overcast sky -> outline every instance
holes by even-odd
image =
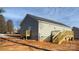
[[[19,28],[19,25],[20,23],[24,18],[26,14],[30,14],[38,16],[52,20],[54,20],[65,24],[72,27],[75,26],[75,27],[79,27],[79,8],[74,7],[76,8],[68,8],[70,7],[66,8],[68,7],[64,8],[56,8],[58,7],[54,8],[56,7],[50,8],[43,8],[45,7],[40,8],[36,7],[37,8],[31,7],[30,8],[28,7],[24,8],[26,7],[19,8],[15,8],[11,7],[13,8],[10,7],[8,8],[3,8],[5,11],[3,14],[6,20],[10,19],[13,20],[15,28]]]

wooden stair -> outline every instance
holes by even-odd
[[[55,43],[60,44],[64,41],[69,41],[74,40],[74,35],[73,31],[63,31],[58,33],[52,37],[52,42]]]

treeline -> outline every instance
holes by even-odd
[[[14,32],[13,24],[12,20],[5,21],[5,19],[3,15],[0,15],[0,33],[10,33],[10,34]]]

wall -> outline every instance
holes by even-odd
[[[75,27],[72,28],[74,29],[72,29],[74,33],[74,38],[79,40],[79,28]]]
[[[27,30],[30,26],[31,28],[31,39],[36,39],[37,41],[38,37],[38,22],[29,16],[27,17],[26,17],[24,22],[21,26],[21,30],[20,30],[22,34],[25,30],[26,32],[26,28]]]
[[[39,19],[39,27],[38,32],[39,30],[38,34],[39,33],[38,35],[40,40],[42,41],[43,40],[50,41],[51,32],[56,30],[59,31],[67,30],[71,31],[71,28],[63,26],[63,25],[56,24],[43,21],[40,21]]]

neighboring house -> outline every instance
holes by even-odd
[[[27,13],[27,17],[26,15],[24,19],[21,23],[21,25],[20,23],[21,29],[18,31],[21,33],[25,32],[27,29],[31,30],[31,39],[42,40],[50,40],[51,38],[51,33],[54,31],[64,31],[65,30],[72,31],[72,28],[64,24],[51,20],[50,20],[43,18],[35,16],[28,14]]]
[[[74,33],[74,37],[75,39],[79,39],[79,28],[75,27],[72,28],[72,29]]]

